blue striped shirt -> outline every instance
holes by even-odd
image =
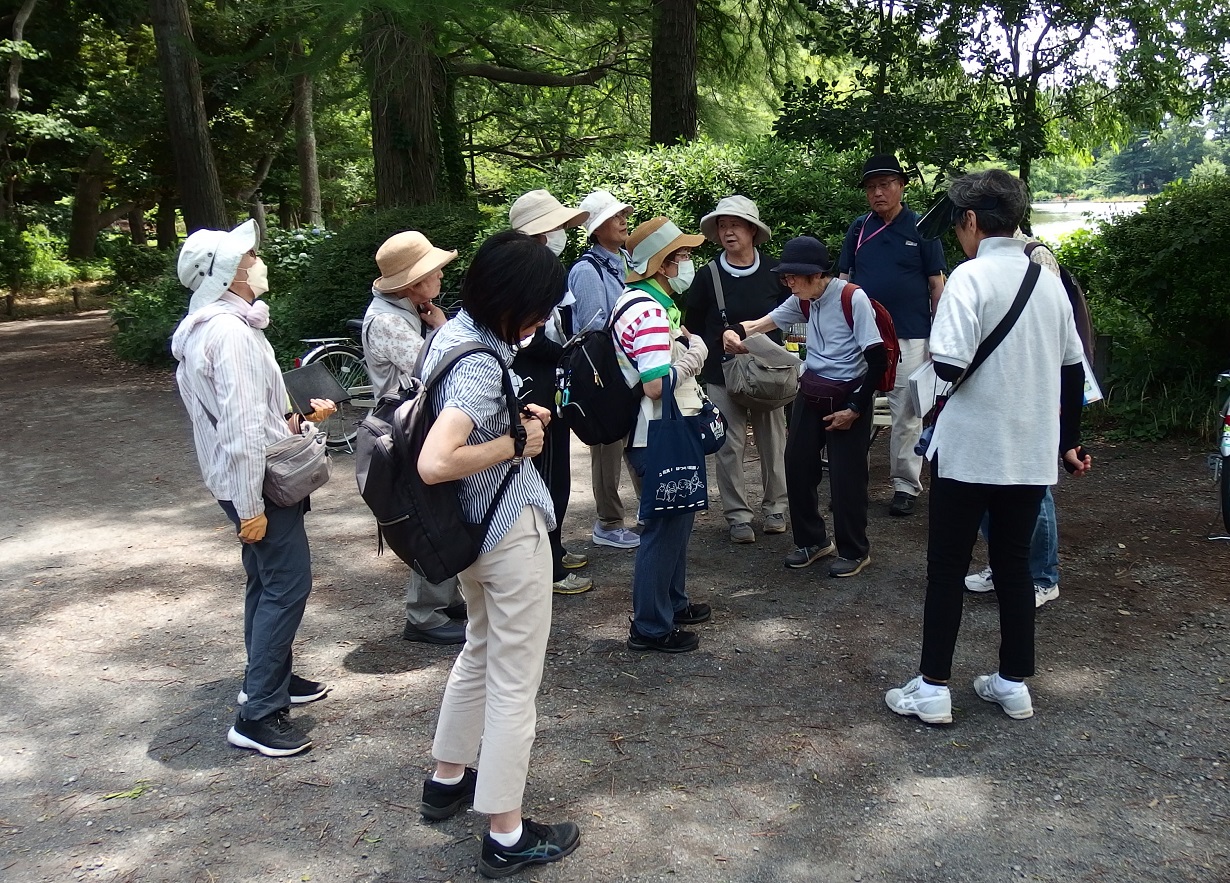
[[[477,354],[461,359],[433,391],[432,405],[437,414],[450,407],[462,411],[475,425],[467,440],[468,445],[481,444],[509,435],[510,423],[501,367],[489,355]],[[543,511],[549,530],[557,525],[553,505],[547,488],[538,472],[527,461],[512,480],[493,516],[490,529],[480,551],[485,554],[494,548],[528,505]],[[466,342],[479,342],[499,354],[505,368],[512,363],[513,348],[481,326],[463,309],[434,335],[423,368],[423,376],[427,375],[449,349]],[[479,524],[512,464],[506,460],[461,480],[459,493],[463,514],[470,523]]]

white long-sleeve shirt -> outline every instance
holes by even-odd
[[[216,499],[232,501],[241,520],[253,517],[265,511],[262,497],[266,447],[291,435],[285,416],[289,409],[289,399],[274,353],[263,332],[248,325],[230,305],[219,304],[218,314],[192,328],[180,345],[177,384],[193,425],[194,442],[204,482]]]

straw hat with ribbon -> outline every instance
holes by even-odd
[[[379,247],[375,258],[382,275],[374,281],[373,288],[380,293],[396,292],[413,284],[446,265],[458,256],[457,250],[449,251],[434,247],[423,233],[416,231],[404,231],[389,238]]]
[[[628,238],[626,245],[632,256],[632,264],[627,275],[627,282],[639,281],[650,277],[657,273],[666,257],[680,248],[696,248],[705,242],[704,236],[697,234],[685,234],[667,217],[658,216],[641,223]]]

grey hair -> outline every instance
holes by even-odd
[[[953,181],[948,190],[948,196],[958,209],[974,211],[978,228],[988,236],[1012,236],[1023,220],[1028,204],[1028,194],[1026,186],[1019,178],[999,169],[993,169],[982,172],[968,174]]]

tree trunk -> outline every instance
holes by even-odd
[[[195,54],[187,0],[150,0],[151,15],[169,125],[168,131],[174,155],[182,209],[188,233],[202,228],[225,229],[230,228],[230,218],[226,209],[214,159],[205,108],[199,68]]]
[[[446,71],[438,70],[436,89],[438,98],[437,106],[438,124],[441,139],[442,159],[448,186],[448,198],[459,201],[465,199],[467,190],[466,181],[466,167],[456,105],[456,78]]]
[[[130,239],[133,244],[140,247],[146,247],[148,243],[148,232],[145,215],[146,211],[145,207],[137,206],[130,210],[127,215],[127,219],[129,226]]]
[[[267,228],[267,221],[265,207],[262,199],[259,194],[253,197],[249,205],[250,216],[255,219],[258,231],[258,245],[265,239]]]
[[[289,230],[297,228],[299,226],[294,206],[283,193],[279,201],[278,208],[279,225],[284,230]]]
[[[103,146],[95,146],[79,176],[74,197],[67,254],[70,259],[88,259],[94,257],[98,230],[98,220],[103,188],[103,176],[108,164]]]
[[[3,107],[10,113],[0,115],[0,160],[7,156],[7,143],[10,132],[9,115],[18,108],[20,101],[19,79],[22,67],[22,54],[14,51],[10,59]],[[12,30],[12,41],[15,45],[23,42],[24,27],[31,15],[37,0],[25,0],[14,16]],[[0,221],[7,219],[15,178],[0,179]]]
[[[651,69],[651,109],[650,138],[652,143],[663,144],[692,141],[696,138],[698,121],[697,100],[697,0],[657,0],[654,5]]]
[[[163,194],[158,203],[155,218],[155,233],[158,250],[168,250],[176,248],[178,244],[178,237],[176,227],[176,206],[173,197],[169,194]]]
[[[313,79],[308,73],[300,73],[294,77],[294,113],[302,213],[305,225],[318,226],[322,223],[322,212],[317,147],[313,114]],[[297,39],[294,44],[294,54],[298,57],[303,57],[302,42]]]
[[[381,10],[369,14],[364,24],[363,51],[370,85],[373,151],[377,205],[381,207],[435,203],[439,195],[437,187],[441,163],[441,147],[436,125],[434,72],[438,62],[432,50],[433,35],[429,26],[416,23],[405,29],[389,12]]]

